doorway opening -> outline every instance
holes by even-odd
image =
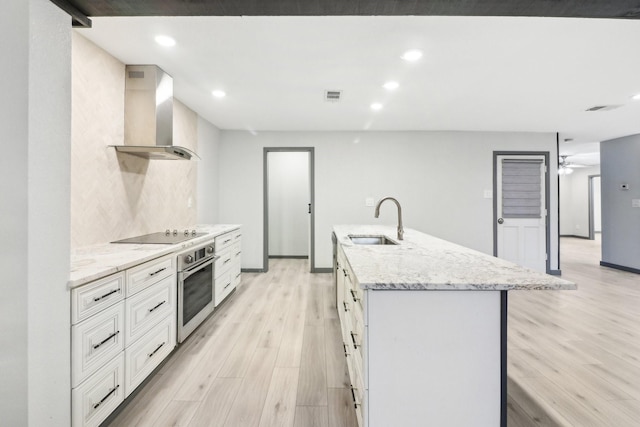
[[[264,204],[263,271],[269,271],[269,258],[309,258],[309,272],[315,272],[315,268],[314,171],[314,147],[264,147],[264,188],[263,192]]]
[[[589,175],[588,179],[589,185],[589,240],[596,240],[596,234],[600,234],[602,230],[601,221],[601,180],[600,175]]]

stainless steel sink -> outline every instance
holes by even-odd
[[[355,244],[360,245],[397,245],[398,243],[390,239],[383,235],[349,235],[350,240]]]

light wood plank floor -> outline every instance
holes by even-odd
[[[599,266],[600,256],[600,242],[575,238],[561,238],[561,257],[562,277],[578,284],[578,291],[551,291],[509,292],[509,314],[508,357],[509,427],[547,426],[605,426],[610,427],[640,426],[640,275]]]
[[[340,336],[340,329],[330,274],[308,274],[308,260],[272,259],[268,274],[243,273],[243,282],[239,290],[190,336],[161,369],[111,422],[110,426],[173,426],[268,427],[281,426],[310,427],[357,427]]]
[[[273,259],[268,274],[243,273],[243,286],[177,350],[163,367],[109,425],[115,426],[285,426],[304,427],[357,426],[350,395],[330,274],[307,274],[307,260]],[[580,239],[562,238],[562,276],[579,284],[579,291],[553,291],[509,292],[509,378],[508,427],[555,426],[640,426],[640,276],[599,266],[599,243]]]

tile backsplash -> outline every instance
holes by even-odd
[[[74,33],[72,43],[72,142],[71,155],[71,247],[75,248],[163,230],[185,228],[196,223],[196,207],[197,161],[148,160],[123,153],[116,154],[115,150],[108,145],[123,145],[125,65],[81,35]],[[197,152],[197,114],[174,98],[174,144],[185,147]]]

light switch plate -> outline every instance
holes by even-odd
[[[632,207],[636,208],[640,208],[640,199],[632,199]]]
[[[370,197],[367,197],[365,200],[365,206],[369,207],[373,207],[375,203],[374,198]]]

